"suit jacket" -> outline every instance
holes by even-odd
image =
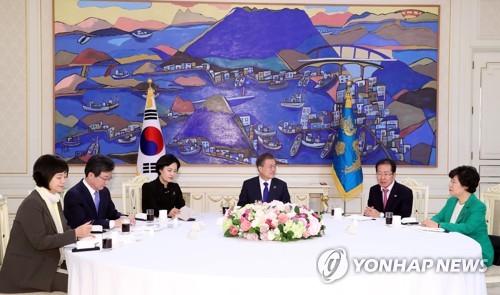
[[[175,208],[179,209],[185,206],[185,201],[183,198],[182,192],[178,184],[171,182],[167,184],[167,188],[161,183],[159,177],[154,180],[148,183],[144,183],[142,187],[142,207],[144,214],[147,209],[154,209],[155,214],[158,218],[159,210],[164,209],[169,211],[175,207]]]
[[[244,181],[239,197],[238,206],[243,206],[247,204],[252,204],[256,201],[262,201],[262,194],[260,186],[259,178],[258,176]],[[269,188],[268,198],[268,202],[271,202],[273,200],[278,200],[284,203],[290,203],[290,197],[287,186],[286,182],[283,181],[277,178],[273,178],[271,182],[271,186]]]
[[[411,216],[412,212],[413,198],[413,193],[411,189],[399,183],[395,182],[393,187],[389,195],[386,206],[384,210],[383,203],[383,196],[380,185],[375,185],[370,188],[368,203],[369,207],[373,206],[377,210],[384,213],[387,212],[393,212],[394,215],[399,215],[403,218]]]
[[[58,203],[61,221],[63,226],[64,233],[58,233],[50,212],[45,202],[37,191],[33,190],[28,197],[24,199],[19,208],[13,223],[9,241],[6,251],[6,255],[0,271],[0,292],[13,293],[41,291],[51,291],[51,285],[57,271],[60,258],[60,253],[59,248],[72,243],[76,241],[75,231],[69,228],[62,213],[62,208],[60,203]]]
[[[114,220],[120,218],[121,214],[117,211],[113,202],[108,188],[105,187],[103,190],[99,191],[100,200],[99,207],[99,212],[96,211],[95,204],[89,190],[85,185],[82,180],[70,189],[66,194],[64,198],[64,214],[70,227],[75,228],[93,219],[95,225],[102,225],[104,229],[109,229],[109,220]]]
[[[478,242],[481,246],[483,259],[486,259],[485,263],[486,267],[492,265],[494,256],[494,251],[488,235],[486,222],[485,218],[486,208],[485,204],[479,200],[477,198],[473,193],[464,204],[455,223],[450,223],[451,217],[458,200],[456,197],[450,197],[445,205],[438,214],[430,219],[438,223],[439,223],[441,228],[454,232],[458,232],[468,236]]]

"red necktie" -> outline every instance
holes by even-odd
[[[386,189],[383,189],[383,205],[384,209],[385,209],[388,198],[388,191],[390,190]]]

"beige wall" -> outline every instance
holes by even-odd
[[[0,81],[0,107],[4,115],[0,117],[0,135],[2,139],[0,158],[0,194],[9,196],[9,212],[13,217],[21,201],[34,186],[31,176],[31,165],[40,154],[53,152],[53,71],[52,0],[0,1],[1,36],[5,38],[0,44],[0,72],[3,77]],[[457,165],[470,163],[470,109],[471,101],[470,88],[472,72],[470,68],[473,50],[500,50],[500,33],[498,19],[493,12],[500,10],[500,1],[482,0],[366,1],[350,1],[349,4],[364,4],[368,3],[387,4],[441,4],[439,92],[438,141],[438,166],[429,168],[398,168],[398,179],[409,176],[430,186],[431,195],[430,212],[435,212],[441,208],[448,195],[447,187],[448,179],[446,175],[449,170]],[[254,167],[183,167],[177,181],[181,184],[206,183],[239,184],[245,179],[257,173]],[[290,183],[314,183],[325,182],[332,185],[331,168],[323,166],[311,167],[279,167],[278,176]],[[120,166],[116,169],[114,179],[110,187],[116,202],[120,205],[121,183],[135,176],[135,167]],[[364,167],[364,191],[360,199],[348,202],[347,207],[350,212],[361,212],[370,186],[375,183],[374,167]],[[74,185],[83,175],[83,166],[72,166],[68,186]],[[332,188],[330,195],[332,204],[341,205],[341,200],[336,198],[337,192]],[[312,1],[318,4],[345,4],[345,1]],[[273,1],[279,3],[304,3],[309,1],[288,1]]]

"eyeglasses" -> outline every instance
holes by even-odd
[[[112,180],[113,178],[114,177],[104,178],[100,176],[98,176],[98,177],[106,182],[108,182]]]
[[[380,177],[388,177],[393,175],[393,173],[383,172],[377,172],[377,176]]]
[[[274,169],[272,168],[276,169],[277,167],[277,165],[268,165],[264,166],[261,166],[268,169]]]

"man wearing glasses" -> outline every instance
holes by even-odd
[[[112,175],[115,165],[111,159],[103,155],[98,154],[91,157],[87,162],[85,168],[85,178],[83,179],[69,190],[64,197],[64,214],[70,227],[75,228],[89,221],[96,225],[102,225],[104,229],[117,227],[121,227],[121,213],[117,211],[111,197],[109,190],[106,186],[112,179]],[[131,223],[135,223],[134,217],[130,215]]]
[[[394,215],[400,215],[402,218],[411,216],[413,200],[413,194],[411,189],[395,181],[396,173],[396,163],[390,159],[382,159],[376,163],[376,175],[378,184],[371,187],[369,194],[368,205],[364,211],[364,215],[372,217],[384,217],[385,212],[393,212]]]
[[[282,201],[284,203],[290,203],[290,197],[286,182],[283,181],[275,177],[276,169],[276,161],[273,155],[269,153],[264,153],[257,158],[256,164],[259,174],[259,176],[244,181],[241,192],[239,196],[238,206],[243,206],[247,204],[251,204],[257,201],[266,202],[268,203],[274,200]]]

